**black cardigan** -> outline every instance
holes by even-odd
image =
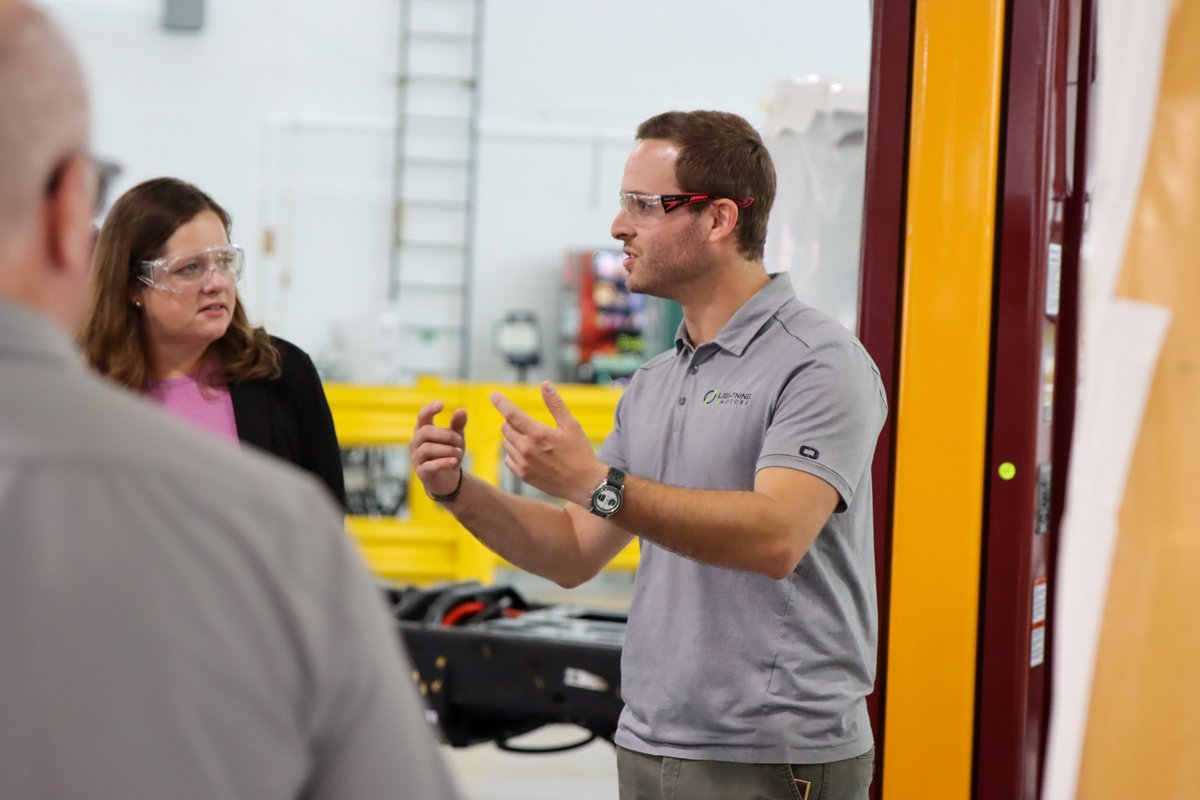
[[[332,417],[319,376],[311,360],[303,350],[283,339],[270,337],[280,356],[281,376],[276,379],[257,379],[231,383],[230,390],[239,440],[276,455],[312,473],[324,482],[341,508],[345,508],[346,501],[342,463]]]

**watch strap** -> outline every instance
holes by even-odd
[[[610,466],[607,474],[606,482],[614,487],[623,491],[623,487],[625,479],[625,473],[618,468]]]
[[[440,495],[432,493],[426,490],[426,494],[434,501],[440,503],[446,503],[451,502],[457,498],[462,488],[464,481],[464,471],[460,466],[458,481],[454,489],[449,493]]]

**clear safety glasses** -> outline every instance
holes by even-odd
[[[142,262],[138,267],[138,279],[149,286],[169,292],[180,293],[197,290],[208,284],[214,274],[219,274],[223,279],[236,283],[242,276],[244,265],[244,252],[239,246],[230,244],[215,246],[165,259]]]
[[[634,217],[643,218],[668,213],[682,207],[720,199],[730,199],[738,208],[745,209],[754,203],[754,197],[739,199],[712,193],[691,192],[671,194],[647,194],[631,192],[623,192],[618,195],[621,208]]]

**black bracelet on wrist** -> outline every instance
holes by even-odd
[[[446,503],[451,502],[457,498],[463,486],[464,474],[460,466],[459,478],[455,488],[450,493],[440,495],[432,493],[426,490],[427,495],[436,502],[441,503]]]

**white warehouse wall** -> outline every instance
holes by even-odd
[[[172,175],[194,181],[233,214],[235,240],[247,248],[248,270],[239,288],[252,320],[296,342],[315,356],[328,348],[330,324],[335,318],[360,319],[375,314],[389,256],[391,175],[398,17],[395,0],[365,0],[341,5],[283,0],[207,0],[205,29],[191,34],[162,29],[163,0],[54,0],[46,4],[78,46],[92,88],[95,151],[124,165],[118,191],[155,176]],[[370,375],[370,327],[361,325],[349,350],[355,374]],[[274,251],[267,253],[263,240],[268,229],[276,230]]]
[[[383,309],[389,253],[398,35],[398,0],[369,0],[340,4],[303,0],[207,0],[205,29],[195,33],[168,32],[161,27],[162,0],[49,0],[46,4],[76,42],[93,88],[96,151],[125,165],[117,190],[165,173],[195,181],[235,216],[234,238],[247,248],[249,268],[240,289],[253,320],[298,343],[324,364],[341,358],[341,376],[370,381],[377,348],[375,320]],[[610,246],[609,231],[623,164],[638,121],[668,108],[720,108],[762,122],[756,100],[776,79],[815,73],[865,84],[869,65],[869,3],[776,0],[735,5],[726,0],[565,2],[561,0],[494,0],[485,3],[470,366],[472,379],[512,379],[513,373],[491,349],[493,324],[509,309],[533,309],[542,321],[544,340],[551,346],[557,333],[557,291],[566,250]]]

